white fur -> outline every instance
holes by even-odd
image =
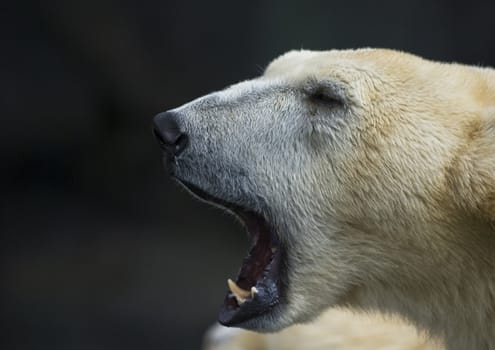
[[[283,302],[268,313],[243,326],[260,331],[276,331],[295,323],[311,321],[328,307],[337,306],[399,315],[444,341],[448,349],[495,349],[495,233],[492,223],[495,217],[495,71],[491,69],[433,62],[393,50],[359,50],[315,52],[293,50],[272,62],[262,77],[235,85],[222,92],[211,94],[175,110],[181,114],[181,126],[190,137],[190,146],[176,161],[176,175],[216,196],[262,213],[275,228],[287,253],[287,286]],[[319,90],[336,97],[342,103],[333,105],[315,102],[311,96]]]
[[[435,342],[427,339],[413,328],[396,319],[386,319],[373,315],[359,315],[339,309],[331,309],[325,313],[314,322],[310,324],[292,326],[280,332],[271,334],[263,334],[215,325],[206,332],[204,339],[203,350],[335,350],[441,350],[441,346]]]

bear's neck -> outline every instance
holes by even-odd
[[[405,253],[392,262],[385,281],[377,278],[354,292],[345,304],[361,309],[376,311],[387,314],[397,314],[413,323],[420,331],[424,331],[433,337],[443,340],[448,350],[475,349],[495,349],[495,232],[490,228],[472,228],[445,238],[449,241],[443,242],[441,247],[428,247],[429,255],[420,256],[418,264],[418,255]],[[458,236],[457,240],[451,239]]]

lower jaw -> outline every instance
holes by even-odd
[[[250,210],[214,197],[195,185],[176,179],[196,196],[207,202],[215,204],[230,210],[243,221],[250,236],[254,243],[250,253],[244,261],[235,283],[239,289],[244,295],[240,298],[232,292],[227,293],[219,314],[219,323],[228,326],[234,326],[252,329],[257,329],[261,326],[265,328],[269,328],[265,321],[273,318],[275,309],[279,306],[282,288],[281,273],[286,270],[282,265],[284,249],[281,247],[278,236],[264,216]],[[245,296],[251,290],[251,297]]]
[[[266,275],[253,286],[256,292],[251,294],[245,302],[239,304],[232,292],[228,292],[220,309],[219,316],[219,321],[222,325],[229,326],[233,326],[251,329],[257,329],[264,319],[268,318],[280,304],[282,285],[279,277],[281,260],[281,255],[279,251],[269,265],[270,269]]]
[[[220,312],[219,319],[219,323],[225,326],[230,327],[235,327],[258,332],[261,333],[266,333],[279,331],[284,328],[285,325],[280,323],[279,321],[281,318],[281,308],[279,303],[272,308],[264,313],[254,317],[235,323],[225,323],[221,321],[222,313],[222,309]]]

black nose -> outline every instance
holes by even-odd
[[[177,156],[188,146],[188,136],[180,130],[177,120],[178,116],[177,113],[168,111],[156,115],[153,120],[153,132],[161,147],[167,152],[172,155]]]

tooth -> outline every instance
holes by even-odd
[[[254,298],[254,295],[258,293],[258,291],[256,287],[252,286],[251,289],[250,294],[251,292],[251,298]]]
[[[228,280],[228,284],[229,288],[231,291],[233,293],[244,298],[248,297],[250,295],[250,291],[245,290],[238,286],[233,280],[229,279]]]
[[[243,289],[238,286],[233,280],[229,279],[228,280],[228,286],[230,290],[233,294],[239,304],[241,304],[245,302],[247,297],[252,294],[250,293],[252,292]]]

